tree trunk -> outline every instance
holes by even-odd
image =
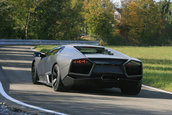
[[[28,30],[30,19],[30,14],[29,12],[26,20],[25,33],[25,39],[28,39]]]

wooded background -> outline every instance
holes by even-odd
[[[122,0],[122,6],[117,6],[119,5],[113,3],[109,0],[0,0],[0,38],[6,38],[27,39],[44,39],[67,40],[98,40],[103,45],[147,45],[172,45],[172,3],[168,0],[161,0],[160,2],[156,2],[152,0]]]

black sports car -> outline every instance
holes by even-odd
[[[45,54],[40,52],[34,52],[34,59],[32,63],[32,80],[34,84],[40,82],[44,83],[53,87],[55,91],[64,91],[74,86],[83,86],[99,88],[106,88],[119,87],[124,94],[131,94],[136,95],[140,92],[142,83],[142,63],[140,60],[130,57],[115,50],[107,48],[101,46],[85,45],[63,45],[53,49],[49,51]]]

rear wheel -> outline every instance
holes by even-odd
[[[137,84],[131,87],[132,86],[125,86],[124,88],[124,86],[120,88],[122,93],[125,95],[138,95],[140,93],[142,85],[142,82],[138,82]]]
[[[39,80],[37,72],[35,65],[35,61],[33,61],[32,64],[32,72],[31,70],[32,74],[32,83],[34,84],[38,84],[38,80]]]
[[[52,83],[52,86],[55,91],[65,91],[65,88],[61,80],[61,76],[59,68],[60,67],[56,64],[55,64],[52,70],[52,78],[51,76],[52,80],[51,79]]]

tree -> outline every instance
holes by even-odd
[[[120,32],[122,36],[126,37],[127,39],[133,43],[138,44],[139,44],[143,43],[148,45],[154,43],[154,44],[158,44],[157,42],[160,40],[156,39],[160,33],[161,27],[161,22],[162,22],[160,10],[159,12],[158,8],[153,0],[133,0],[128,2],[127,2],[123,10],[121,15],[122,15],[121,21],[119,25]]]
[[[102,39],[102,40],[107,41],[107,38],[111,37],[112,33],[114,28],[113,29],[114,21],[114,8],[112,2],[109,0],[84,0],[83,7],[83,13],[84,20],[87,25],[88,32],[90,35],[94,35]]]
[[[13,22],[9,16],[9,14],[11,10],[12,7],[7,0],[1,0],[0,3],[0,37],[5,38],[10,38],[11,36],[14,32],[12,28]]]
[[[64,7],[62,11],[62,17],[60,21],[61,21],[60,30],[64,31],[63,32],[63,39],[71,40],[72,39],[77,39],[77,38],[81,32],[81,28],[83,20],[83,19],[80,12],[81,12],[82,4],[83,3],[82,0],[69,0],[64,3]]]
[[[163,19],[168,20],[169,15],[170,11],[170,3],[171,5],[170,0],[163,0],[158,3],[160,11],[161,11],[161,15]]]
[[[172,28],[172,2],[171,4],[170,0],[162,0],[156,4],[158,5],[158,6],[161,13],[162,18],[162,22],[161,26],[162,24],[161,36],[163,36],[162,40],[163,39],[165,42],[169,43],[167,42],[172,41],[172,32],[171,34]]]
[[[35,25],[34,29],[39,39],[76,39],[80,32],[80,24],[82,20],[82,16],[81,18],[80,13],[82,6],[82,0],[44,0],[44,1],[40,3],[40,5],[36,8],[34,25]]]
[[[6,0],[1,0],[0,3],[0,14],[2,14],[2,13],[10,8],[10,6]]]
[[[137,3],[133,1],[129,2],[127,2],[126,6],[123,10],[120,24],[120,33],[125,37],[131,41],[137,43],[139,42],[140,34],[143,30],[144,23],[142,19],[141,21],[141,17],[139,15],[140,11],[138,10],[140,5]]]
[[[40,1],[38,0],[9,0],[10,5],[13,6],[10,14],[10,18],[15,22],[15,24],[13,28],[16,32],[16,37],[26,39],[28,38],[28,30],[30,23],[31,17],[31,13],[33,13],[35,9],[37,1],[38,2]]]

